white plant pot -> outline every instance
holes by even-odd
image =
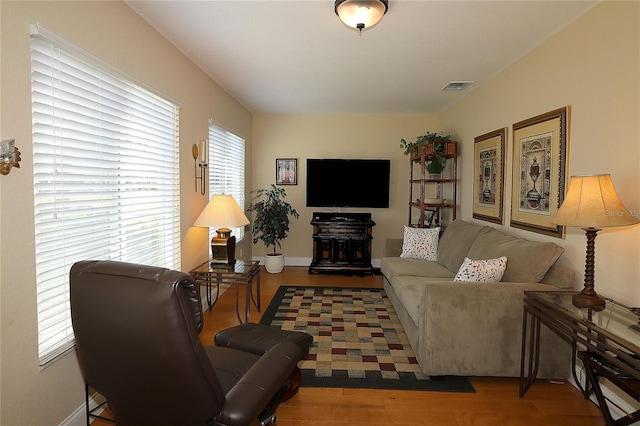
[[[268,273],[279,273],[283,271],[285,260],[283,254],[276,253],[278,254],[267,254],[265,257],[265,267]]]

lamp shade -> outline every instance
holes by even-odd
[[[223,194],[215,194],[196,220],[193,226],[210,227],[222,227],[233,228],[248,225],[250,222],[242,210],[231,195]]]
[[[579,227],[612,227],[632,225],[638,223],[638,219],[630,214],[618,197],[609,174],[588,176],[572,176],[567,194],[561,206],[556,214],[552,219],[553,223],[561,225]]]
[[[348,26],[357,29],[361,31],[366,28],[376,25],[382,18],[388,8],[388,0],[336,0],[334,9],[342,22]]]

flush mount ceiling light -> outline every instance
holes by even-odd
[[[375,25],[379,22],[387,11],[388,7],[388,0],[336,0],[334,8],[335,12],[344,24],[361,32],[366,29]]]

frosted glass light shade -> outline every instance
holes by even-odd
[[[632,216],[619,199],[609,174],[588,176],[572,176],[567,194],[561,206],[556,214],[552,219],[553,223],[566,226],[579,227],[612,227],[632,225],[640,222],[637,217]]]
[[[196,220],[193,226],[212,227],[222,227],[233,228],[248,225],[250,222],[244,213],[231,195],[223,194],[215,194]]]
[[[335,0],[335,11],[342,22],[348,26],[361,31],[366,28],[376,25],[382,19],[388,8],[388,0]]]

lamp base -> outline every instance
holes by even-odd
[[[591,294],[586,294],[582,292],[575,294],[572,298],[572,304],[576,307],[580,309],[590,309],[596,311],[601,311],[605,309],[605,299],[601,296],[595,293]]]
[[[586,232],[587,241],[584,286],[581,292],[572,297],[572,302],[575,307],[580,308],[587,308],[596,311],[602,311],[605,307],[605,299],[601,296],[597,294],[594,288],[595,264],[595,239],[597,235],[597,232],[602,229],[590,227],[580,228]]]
[[[217,231],[217,236],[213,237],[211,241],[212,258],[211,263],[218,265],[234,265],[236,261],[235,257],[236,237],[234,236],[230,236],[230,230],[227,228],[222,228]]]

